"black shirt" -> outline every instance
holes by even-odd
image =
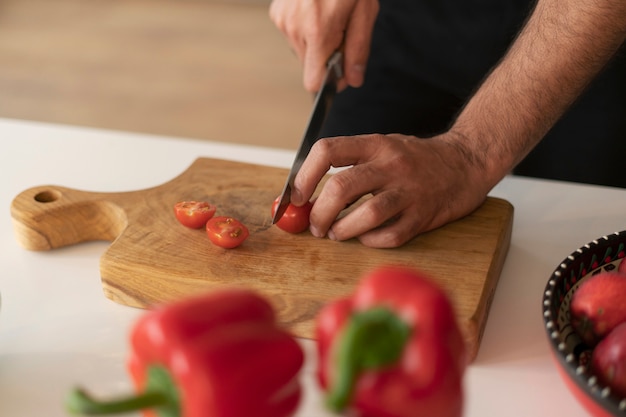
[[[425,138],[447,130],[461,108],[487,74],[502,57],[532,11],[534,2],[515,0],[381,0],[381,8],[376,22],[364,86],[357,89],[349,88],[337,96],[321,136],[351,135],[365,133],[402,133]],[[626,49],[623,45],[621,50],[589,88],[535,149],[515,170],[515,174],[571,181],[626,187],[626,175],[623,168],[626,160]]]

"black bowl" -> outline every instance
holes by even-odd
[[[594,416],[626,416],[626,399],[614,395],[609,388],[600,384],[589,368],[592,351],[575,332],[570,323],[570,302],[573,294],[584,280],[603,271],[615,271],[626,255],[626,230],[599,238],[579,248],[560,263],[551,276],[545,288],[543,299],[543,315],[545,327],[553,356],[562,377],[569,388],[584,407]]]

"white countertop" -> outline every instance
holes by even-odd
[[[125,368],[127,331],[142,311],[119,305],[105,298],[101,289],[98,262],[109,242],[93,242],[46,252],[33,252],[22,249],[14,238],[9,209],[12,199],[22,191],[35,186],[50,184],[91,191],[131,191],[159,185],[179,175],[198,157],[203,156],[288,167],[294,157],[291,151],[35,123],[0,119],[0,206],[4,207],[0,221],[0,293],[3,301],[0,310],[0,417],[58,417],[67,415],[61,404],[69,388],[80,382],[98,396],[111,396],[132,390]],[[541,302],[544,285],[557,264],[578,247],[602,235],[626,229],[626,190],[510,177],[493,189],[492,195],[506,199],[516,207],[511,246],[495,296],[478,356],[469,369],[465,380],[467,417],[587,416],[562,382],[552,361],[542,323]],[[326,416],[314,378],[313,341],[302,341],[308,356],[303,375],[305,396],[297,417]]]

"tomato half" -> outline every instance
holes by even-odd
[[[281,229],[290,233],[300,233],[308,229],[310,224],[309,219],[310,213],[313,205],[310,201],[302,206],[296,206],[290,203],[283,215],[276,224]],[[280,197],[277,197],[272,206],[271,213],[273,217],[278,207]]]
[[[208,236],[212,243],[223,248],[235,248],[245,241],[249,235],[249,231],[246,226],[236,219],[225,216],[218,216],[210,219],[206,225],[206,231]]]
[[[185,226],[191,228],[198,229],[205,226],[208,220],[213,217],[216,211],[216,206],[213,205],[207,202],[197,201],[183,201],[175,204],[174,209],[175,215],[178,221]]]

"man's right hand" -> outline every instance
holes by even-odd
[[[272,0],[269,12],[271,20],[286,37],[291,47],[303,65],[303,81],[305,89],[311,92],[317,92],[321,85],[326,68],[326,63],[334,51],[343,46],[344,52],[344,76],[338,87],[340,91],[347,86],[358,87],[362,85],[369,53],[374,24],[379,10],[379,0]]]

